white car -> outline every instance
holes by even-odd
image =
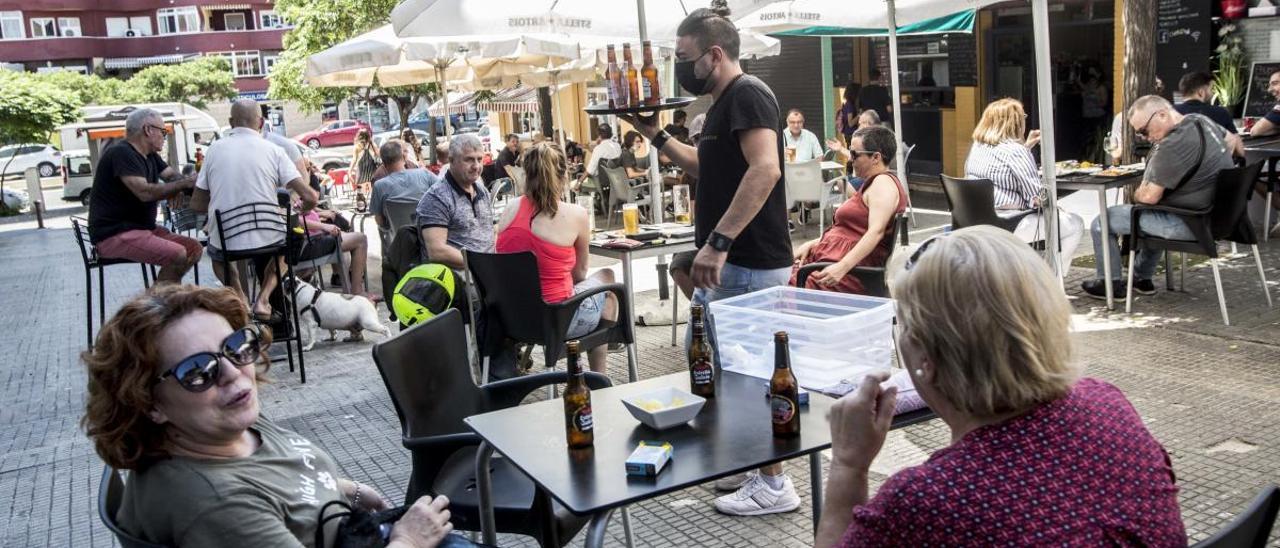
[[[30,199],[28,193],[22,190],[13,188],[6,186],[3,190],[2,200],[5,206],[12,211],[21,211],[26,209],[30,204]]]
[[[390,131],[385,131],[373,135],[373,140],[376,146],[380,147],[385,142],[390,139],[396,139],[400,138],[401,132],[397,130]],[[414,133],[420,143],[426,143],[427,141],[428,133],[425,131],[414,129]]]
[[[21,176],[27,168],[36,167],[41,177],[51,177],[57,174],[62,161],[62,153],[58,148],[48,144],[22,144],[0,147],[0,168],[5,176],[17,175]]]
[[[82,205],[88,207],[94,176],[88,150],[69,150],[63,156],[64,161],[63,168],[63,192],[62,199],[70,201],[80,201]]]

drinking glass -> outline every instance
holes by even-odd
[[[624,228],[624,234],[629,235],[634,235],[639,233],[639,217],[638,206],[633,203],[628,203],[622,205],[622,217]]]
[[[690,189],[688,184],[680,184],[673,187],[673,205],[675,222],[688,225],[692,223],[692,217],[690,205]]]
[[[584,208],[588,212],[589,226],[589,231],[594,232],[596,227],[595,222],[594,195],[590,194],[576,196],[576,204]]]

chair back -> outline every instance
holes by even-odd
[[[628,182],[628,178],[624,168],[618,167],[606,167],[602,166],[598,169],[604,174],[608,181],[610,190],[610,206],[617,204],[631,203],[635,201],[633,192]]]
[[[1248,202],[1253,193],[1254,183],[1258,178],[1262,168],[1262,160],[1246,166],[1222,170],[1218,177],[1210,222],[1211,232],[1215,240],[1225,240],[1245,245],[1257,244],[1258,240],[1247,212]]]
[[[71,221],[74,234],[84,262],[86,266],[93,264],[97,259],[97,254],[96,250],[87,234],[87,228],[88,222],[84,217],[72,216]]]
[[[404,330],[396,336],[374,345],[372,354],[400,421],[404,438],[417,438],[469,432],[462,419],[484,411],[481,392],[472,379],[466,339],[461,314],[457,309],[448,309],[442,314]]]
[[[903,162],[903,166],[894,166],[894,169],[905,182],[906,177],[909,172],[909,160],[912,153],[917,146],[916,144],[906,145],[906,147],[902,156]]]
[[[857,266],[846,275],[858,278],[862,285],[866,295],[871,296],[889,298],[890,294],[886,278],[888,274],[883,267],[865,267]],[[882,240],[890,242],[889,253],[885,258],[885,265],[888,265],[897,247],[908,245],[908,218],[903,212],[894,216],[886,230]],[[808,277],[814,272],[834,263],[829,262],[814,262],[802,266],[797,270],[795,286],[801,288],[805,287]]]
[[[523,168],[519,166],[511,165],[505,167],[510,177],[514,184],[514,189],[516,194],[523,194],[525,188],[526,174]]]
[[[417,200],[404,199],[395,199],[384,202],[384,213],[389,223],[389,229],[392,235],[398,232],[400,227],[407,226],[415,224],[414,219],[418,202]]]
[[[789,208],[798,202],[822,202],[824,189],[820,166],[821,160],[815,159],[810,161],[789,163],[784,164],[784,174],[786,201]]]
[[[272,202],[251,202],[225,210],[215,210],[214,214],[219,242],[218,248],[224,251],[232,250],[228,243],[244,235],[259,231],[268,231],[277,234],[283,242],[287,233],[287,217],[290,213],[287,202],[283,214],[279,204]]]
[[[974,179],[954,178],[944,174],[940,176],[948,206],[952,215],[952,228],[957,229],[980,225],[990,225],[1004,228],[1005,224],[996,213],[994,207],[994,183],[988,179]]]
[[[542,292],[536,256],[531,252],[509,253],[499,254],[464,251],[467,264],[489,321],[500,322],[503,332],[509,337],[523,342],[542,341],[546,338],[544,326],[535,319],[543,317],[546,305],[542,298]]]
[[[120,527],[116,521],[116,517],[122,502],[124,487],[124,483],[119,472],[107,464],[104,468],[99,488],[98,501],[99,518],[116,537],[123,548],[164,548],[163,545],[143,541],[131,535]]]
[[[1265,548],[1280,507],[1280,489],[1273,485],[1268,487],[1239,515],[1223,529],[1206,539],[1194,545],[1197,548]]]

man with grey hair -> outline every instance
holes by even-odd
[[[1137,99],[1128,113],[1128,122],[1138,136],[1155,143],[1141,184],[1134,193],[1134,202],[1141,204],[1157,204],[1196,210],[1212,206],[1219,171],[1234,167],[1233,153],[1243,154],[1241,142],[1207,117],[1199,114],[1180,115],[1166,99],[1156,95],[1148,95]],[[1083,282],[1082,287],[1089,296],[1105,299],[1104,265],[1101,261],[1103,245],[1109,246],[1113,294],[1125,293],[1117,237],[1130,234],[1132,204],[1108,207],[1109,234],[1102,235],[1100,218],[1092,223],[1097,279]],[[1163,211],[1149,211],[1142,214],[1139,228],[1144,234],[1173,240],[1194,240],[1195,236],[1180,217]],[[1133,267],[1133,291],[1140,294],[1154,294],[1155,288],[1151,279],[1161,256],[1161,250],[1138,250]]]
[[[162,266],[156,277],[158,283],[177,283],[202,257],[202,246],[194,239],[174,234],[156,224],[157,203],[191,189],[195,182],[194,176],[179,177],[178,171],[168,165],[159,155],[170,132],[159,111],[147,108],[133,110],[126,118],[126,138],[106,147],[98,163],[90,200],[88,231],[92,242],[103,259],[123,259]]]
[[[210,212],[206,231],[209,235],[209,254],[215,262],[215,273],[223,283],[243,293],[236,270],[222,259],[224,239],[219,233],[214,213],[218,211],[226,212],[251,203],[278,203],[277,192],[286,188],[296,193],[301,202],[300,214],[315,207],[319,198],[283,149],[269,144],[260,133],[263,121],[260,107],[253,99],[241,99],[232,103],[230,121],[231,129],[226,136],[209,147],[197,181],[191,207],[197,211]],[[255,266],[262,281],[262,290],[251,307],[255,318],[264,321],[270,320],[282,301],[274,290],[278,282],[279,263],[260,261]],[[265,227],[260,230],[252,230],[238,234],[225,242],[226,250],[249,250],[277,244],[280,240],[279,231]]]
[[[459,269],[464,268],[462,250],[481,252],[493,252],[495,245],[494,221],[489,192],[480,178],[483,166],[484,148],[479,138],[472,133],[453,136],[449,148],[450,165],[444,176],[444,184],[433,185],[423,196],[416,209],[418,223],[431,261]]]

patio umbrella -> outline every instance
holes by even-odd
[[[441,74],[437,70],[438,66],[428,61],[408,59],[405,55],[405,43],[414,40],[397,37],[390,25],[386,25],[362,34],[308,57],[304,74],[309,84],[318,87],[367,87],[373,85],[375,77],[381,85],[390,87],[435,82],[442,78],[449,80],[462,80],[471,78],[470,67],[462,64],[450,67]]]

